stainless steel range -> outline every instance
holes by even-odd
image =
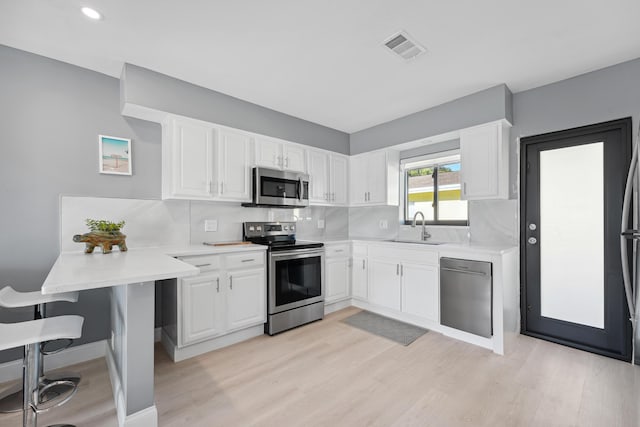
[[[310,242],[296,242],[295,237],[296,226],[295,222],[246,222],[244,226],[244,240],[255,243],[269,246],[267,253],[268,264],[267,323],[265,327],[265,332],[271,335],[323,318],[324,312],[324,243]]]

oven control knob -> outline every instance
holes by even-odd
[[[292,225],[290,228],[291,231],[295,231],[295,226]]]
[[[249,231],[255,231],[255,227],[254,226],[250,226],[249,229]]]
[[[288,226],[284,226],[284,230],[289,230],[289,227]]]
[[[257,231],[261,231],[262,229],[262,227],[261,226],[257,226],[256,229]]]

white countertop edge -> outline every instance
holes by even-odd
[[[444,251],[449,252],[458,251],[482,253],[497,254],[504,254],[519,250],[517,244],[496,244],[496,245],[476,243],[463,243],[445,242],[433,245],[423,244],[419,242],[399,242],[388,239],[362,238],[340,239],[319,239],[310,239],[307,241],[316,241],[323,242],[327,247],[334,244],[357,243],[366,244],[387,245],[399,248],[404,248],[419,249],[436,252],[440,252]]]

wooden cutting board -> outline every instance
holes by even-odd
[[[227,246],[246,245],[250,245],[253,243],[251,242],[240,241],[236,242],[220,242],[218,243],[206,242],[202,243],[205,245],[212,246]]]

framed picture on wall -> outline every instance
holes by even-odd
[[[122,138],[103,135],[99,135],[99,171],[101,174],[132,175],[131,139]]]

